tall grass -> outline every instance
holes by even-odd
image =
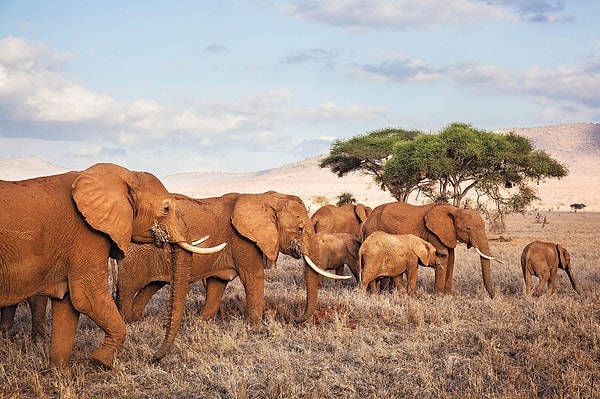
[[[508,231],[491,245],[493,253],[505,263],[492,266],[497,295],[491,300],[484,291],[478,256],[461,244],[457,250],[453,295],[439,296],[432,294],[433,270],[421,268],[415,297],[387,293],[377,298],[358,290],[349,282],[326,281],[320,292],[318,311],[309,322],[297,325],[292,320],[304,310],[305,290],[302,286],[302,264],[288,257],[281,258],[277,269],[267,271],[265,317],[262,326],[250,329],[245,319],[244,290],[237,279],[228,287],[219,318],[203,323],[195,317],[202,306],[204,293],[200,283],[193,286],[188,299],[184,324],[171,352],[158,364],[149,361],[162,339],[168,304],[168,289],[163,289],[148,305],[145,320],[128,326],[128,338],[112,370],[100,370],[88,365],[84,356],[101,342],[103,334],[88,318],[81,318],[73,357],[75,361],[71,378],[47,369],[47,343],[32,343],[29,338],[30,319],[24,308],[19,309],[16,325],[7,337],[0,339],[0,397],[63,398],[376,398],[387,397],[430,398],[600,398],[600,369],[599,248],[600,214],[584,213],[547,213],[548,225],[535,223],[535,214],[515,215],[508,218]],[[522,248],[533,239],[561,242],[571,253],[573,269],[583,294],[580,298],[573,290],[564,271],[559,271],[556,295],[541,298],[525,297],[519,261]]]

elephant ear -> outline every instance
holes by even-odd
[[[559,258],[559,268],[563,269],[564,270],[569,267],[570,260],[570,256],[565,248],[558,244],[556,244],[557,253]]]
[[[135,174],[117,165],[111,164],[96,164],[82,172],[72,185],[72,196],[80,212],[91,227],[108,235],[118,247],[120,251],[125,252],[130,244],[133,230],[133,219],[134,215],[132,193],[134,193],[133,184],[131,180],[135,178]]]
[[[412,244],[413,251],[418,258],[421,265],[426,266],[430,265],[433,261],[433,259],[430,259],[430,255],[431,251],[429,246],[432,245],[417,237],[413,237],[413,246]]]
[[[449,248],[455,248],[457,243],[456,229],[455,224],[455,207],[448,205],[435,205],[425,216],[425,223],[427,228],[436,235],[445,246]]]
[[[267,258],[272,261],[276,261],[279,250],[279,236],[277,228],[277,214],[274,208],[270,203],[268,193],[264,194],[244,194],[239,197],[235,204],[231,220],[234,227],[240,234],[257,244]]]
[[[372,210],[372,208],[368,207],[363,204],[357,204],[355,207],[355,213],[361,223],[365,221]]]

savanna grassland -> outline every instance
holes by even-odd
[[[203,323],[195,317],[203,303],[203,285],[194,283],[189,296],[184,324],[171,352],[159,364],[150,363],[151,356],[162,340],[168,305],[168,289],[164,289],[151,301],[144,320],[128,326],[128,338],[112,370],[96,370],[84,361],[84,355],[100,344],[103,334],[90,320],[82,316],[75,346],[73,376],[58,375],[55,370],[44,370],[47,364],[47,343],[31,343],[29,337],[30,320],[25,307],[19,307],[18,320],[8,337],[0,338],[0,397],[55,398],[479,398],[600,398],[600,253],[600,213],[544,212],[548,224],[536,223],[535,212],[509,216],[503,237],[490,232],[492,251],[504,264],[492,263],[497,296],[490,300],[483,287],[478,257],[462,243],[457,250],[453,295],[432,295],[433,269],[421,269],[415,297],[385,293],[377,298],[356,289],[351,282],[327,281],[320,291],[318,312],[311,321],[297,326],[292,319],[301,313],[305,299],[300,261],[282,256],[277,269],[267,271],[265,320],[261,328],[249,329],[244,317],[244,292],[237,279],[227,289],[219,319]],[[561,242],[571,253],[573,269],[583,295],[578,297],[561,269],[554,297],[525,297],[519,259],[523,247],[533,239]]]

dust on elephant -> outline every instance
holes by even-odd
[[[547,283],[547,292],[552,295],[556,289],[555,285],[557,274],[559,268],[564,270],[569,278],[573,288],[579,295],[581,294],[578,288],[572,272],[570,255],[568,251],[558,243],[536,241],[530,243],[524,248],[521,258],[521,264],[525,285],[526,294],[530,295],[532,287],[532,276],[535,275],[539,280],[538,284],[535,289],[535,294],[539,296],[542,295]]]
[[[407,274],[407,293],[412,296],[415,290],[419,265],[436,269],[446,267],[448,254],[446,250],[438,250],[431,244],[412,234],[391,234],[380,231],[375,231],[364,240],[359,251],[359,269],[361,273],[361,286],[364,291],[369,287],[373,293],[377,294],[376,279],[383,277],[390,277],[398,289],[402,284],[400,280],[403,273]]]
[[[190,282],[205,280],[206,300],[200,315],[201,320],[211,318],[217,313],[227,284],[238,276],[245,289],[249,322],[256,325],[262,319],[264,308],[264,276],[265,258],[274,262],[280,252],[297,258],[310,256],[310,239],[314,233],[306,208],[299,197],[270,191],[262,194],[246,194],[232,193],[213,198],[196,199],[177,194],[174,199],[192,237],[210,236],[207,242],[228,242],[227,247],[216,255],[193,257]],[[171,264],[164,251],[147,245],[131,245],[125,258],[119,261],[117,292],[118,303],[125,318],[129,320],[139,320],[149,300],[163,286],[171,282]]]
[[[490,261],[495,258],[491,257],[484,221],[477,211],[470,209],[463,209],[447,204],[434,203],[418,206],[400,202],[393,202],[376,206],[361,227],[361,234],[363,241],[371,234],[376,231],[382,231],[393,234],[413,234],[431,243],[437,249],[446,250],[448,254],[447,267],[435,269],[435,292],[442,293],[450,293],[452,289],[452,283],[454,267],[454,249],[459,241],[466,244],[468,248],[474,247],[480,256],[482,274],[484,285],[490,297],[493,298],[495,294],[491,276]]]
[[[338,206],[328,204],[321,207],[312,215],[311,220],[317,233],[321,232],[334,233],[345,233],[357,236],[359,232],[359,225],[366,220],[372,209],[364,204],[345,204]],[[337,275],[342,275],[344,270],[344,265],[336,269]]]
[[[52,366],[68,367],[73,348],[79,315],[83,312],[105,332],[104,342],[88,356],[95,364],[110,367],[124,342],[126,333],[125,325],[109,291],[107,259],[111,256],[121,258],[132,241],[157,244],[178,243],[173,248],[174,263],[177,264],[172,302],[187,295],[191,253],[180,254],[179,246],[195,250],[186,240],[171,196],[157,178],[149,173],[133,172],[114,164],[96,164],[81,172],[72,172],[20,181],[0,181],[0,307],[10,306],[37,295],[45,295],[52,299],[52,322],[49,361]],[[184,310],[173,305],[165,338],[159,353],[166,353],[177,333]]]
[[[314,236],[314,243],[312,253],[318,261],[318,265],[324,270],[328,270],[335,269],[344,268],[344,264],[348,267],[358,283],[360,276],[358,266],[358,254],[361,243],[354,234],[342,233],[337,233],[317,232]]]
[[[46,335],[46,314],[48,297],[42,295],[38,295],[27,299],[26,301],[31,313],[31,318],[32,328],[31,333],[32,339],[43,339]],[[9,331],[14,322],[14,319],[18,304],[14,304],[6,307],[0,308],[0,333]]]

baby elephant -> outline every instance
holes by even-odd
[[[532,287],[531,276],[534,275],[540,279],[534,293],[538,296],[542,295],[547,282],[548,285],[548,293],[552,294],[556,290],[555,285],[558,268],[565,270],[575,291],[580,294],[579,290],[572,274],[570,262],[570,255],[567,250],[560,245],[555,243],[537,241],[533,241],[524,248],[521,258],[521,263],[525,284],[526,293],[530,296]]]
[[[448,254],[446,250],[437,250],[433,245],[414,235],[410,234],[394,235],[377,230],[365,239],[359,251],[359,269],[361,273],[361,285],[364,290],[369,286],[372,292],[377,293],[376,280],[382,277],[391,277],[396,288],[402,286],[402,274],[407,273],[407,293],[412,296],[415,290],[417,277],[417,269],[418,265],[436,268],[443,267],[447,264]]]

